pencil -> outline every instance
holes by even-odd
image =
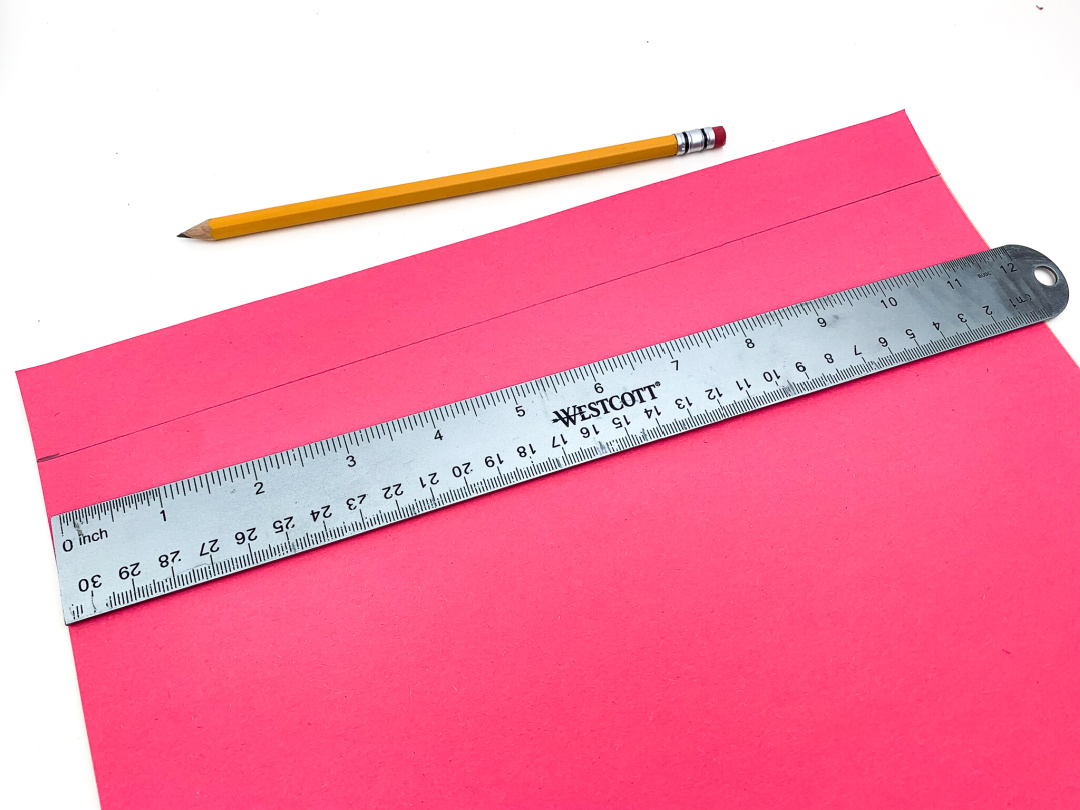
[[[308,201],[208,219],[177,235],[183,238],[216,240],[446,198],[506,187],[646,160],[703,151],[726,143],[726,130],[722,127],[707,127],[666,136],[488,169]]]

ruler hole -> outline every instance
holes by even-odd
[[[1034,268],[1034,274],[1038,282],[1045,286],[1053,286],[1057,283],[1058,277],[1054,270],[1049,267],[1040,265]]]

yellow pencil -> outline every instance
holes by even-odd
[[[727,142],[724,127],[708,127],[656,138],[483,170],[309,201],[209,219],[181,233],[179,237],[206,240],[216,240],[281,228],[511,186],[661,157],[675,156],[714,148]]]

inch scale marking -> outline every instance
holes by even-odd
[[[1033,249],[1011,245],[814,299],[451,404],[51,517],[65,621],[69,624],[365,532],[547,474],[1053,318],[1068,304],[1068,285],[1058,266]]]

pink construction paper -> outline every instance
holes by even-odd
[[[102,807],[468,807],[472,808],[933,807],[1063,807],[1080,800],[1080,404],[1080,372],[1045,326],[1040,325],[596,462],[70,627]],[[19,373],[49,514],[212,469],[985,248],[901,113]]]

